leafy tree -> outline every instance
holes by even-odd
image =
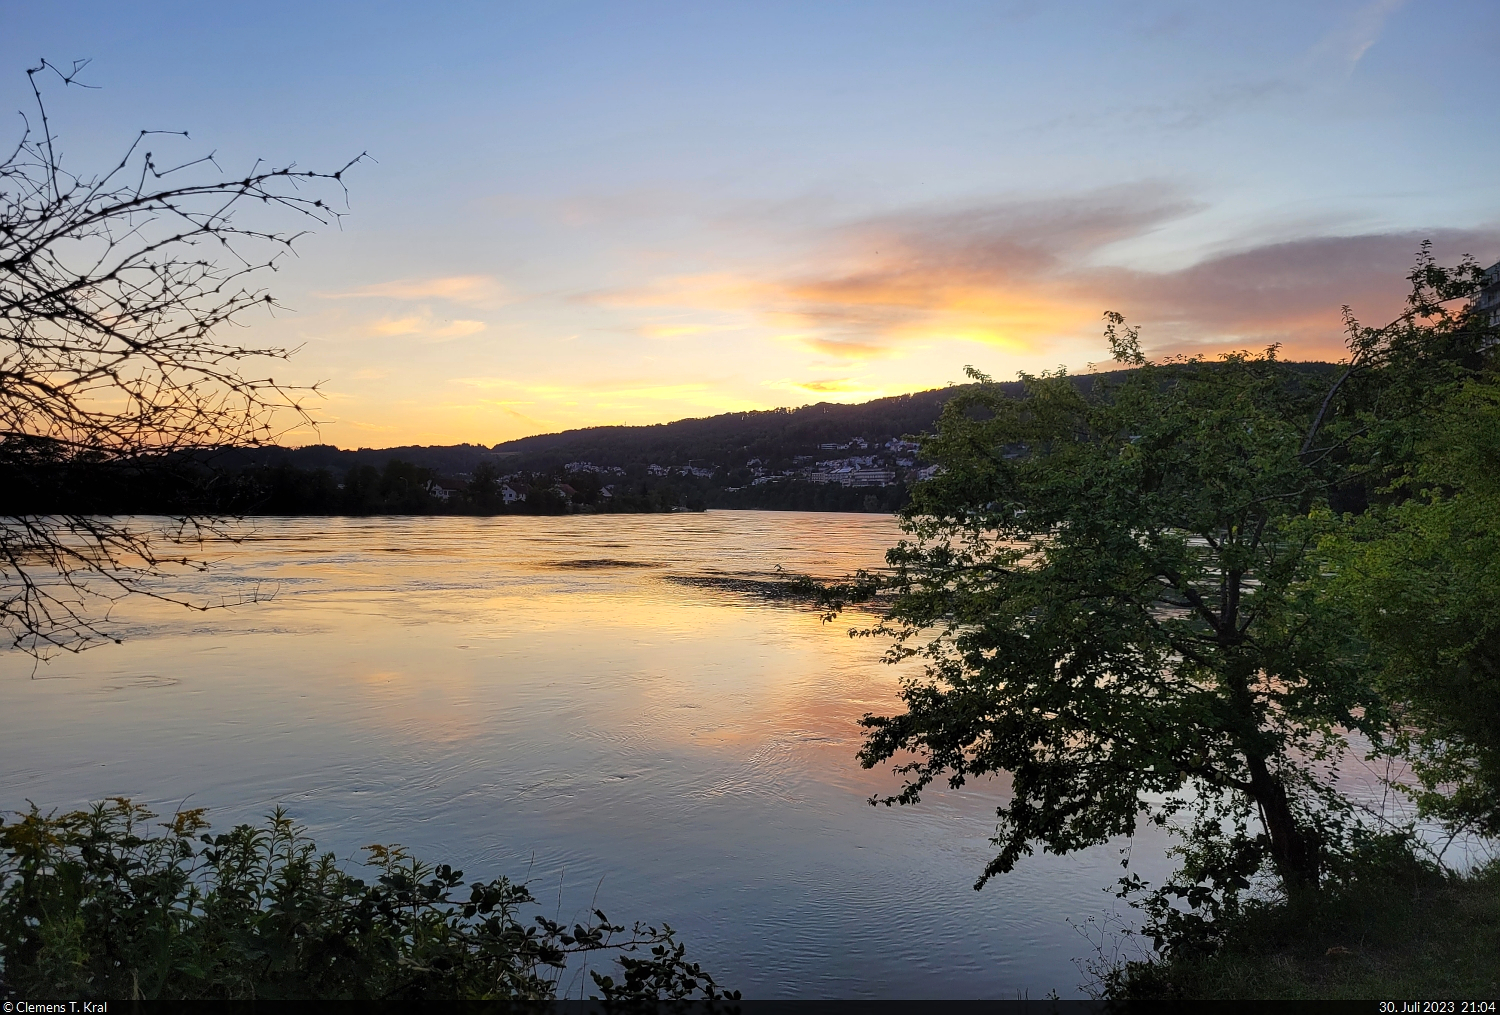
[[[336,508],[340,492],[332,474],[326,469],[306,470],[282,463],[261,469],[249,470],[237,478],[239,482],[230,492],[235,499],[235,505],[248,514],[297,514],[313,508],[321,512],[329,512]]]
[[[1351,362],[1333,386],[1267,352],[1149,363],[1136,333],[1111,313],[1106,333],[1116,358],[1134,369],[1113,383],[1083,390],[1064,374],[1025,377],[1022,397],[1009,398],[989,378],[970,370],[978,385],[949,401],[923,452],[944,471],[916,488],[902,523],[908,537],[888,553],[891,574],[832,594],[895,593],[883,631],[895,637],[890,659],[920,658],[926,674],[903,681],[904,714],[866,717],[865,767],[896,760],[906,785],[884,803],[914,803],[936,778],[956,787],[977,776],[1005,775],[1011,786],[993,841],[998,848],[976,887],[1039,847],[1060,854],[1132,832],[1142,819],[1162,824],[1189,817],[1183,884],[1170,889],[1195,905],[1210,903],[1213,889],[1232,895],[1267,861],[1288,887],[1315,885],[1349,843],[1350,807],[1332,785],[1331,769],[1348,748],[1346,732],[1359,731],[1378,748],[1388,742],[1392,722],[1347,601],[1325,594],[1327,563],[1320,544],[1343,524],[1329,502],[1364,490],[1389,454],[1427,417],[1431,378],[1451,375],[1483,352],[1478,336],[1432,327],[1431,311],[1456,293],[1434,293],[1430,258],[1415,270],[1408,312],[1386,329],[1363,329],[1351,320]],[[1474,291],[1472,265],[1435,280],[1461,293]]]
[[[383,503],[380,472],[372,466],[364,465],[352,468],[345,474],[343,486],[341,508],[344,513],[357,515],[378,513]]]
[[[383,510],[407,513],[418,512],[430,508],[434,500],[427,488],[436,478],[434,471],[397,459],[393,459],[386,464],[381,476],[380,491],[384,503]]]
[[[1338,573],[1329,593],[1347,600],[1373,650],[1381,688],[1403,719],[1402,746],[1421,782],[1415,793],[1422,813],[1443,819],[1455,828],[1500,834],[1500,382],[1488,352],[1500,338],[1496,320],[1460,303],[1485,281],[1471,262],[1452,270],[1433,264],[1428,256],[1421,265],[1421,336],[1407,336],[1406,346],[1446,347],[1449,353],[1413,367],[1411,353],[1387,341],[1374,345],[1385,361],[1372,364],[1371,397],[1358,398],[1351,415],[1364,424],[1359,455],[1369,466],[1372,507],[1327,540],[1326,550]]]
[[[466,490],[470,499],[481,510],[494,510],[501,505],[500,474],[498,467],[492,461],[481,461],[474,469]]]
[[[1407,745],[1424,790],[1418,796],[1423,812],[1491,834],[1500,833],[1500,387],[1476,384],[1451,403],[1452,416],[1423,443],[1423,457],[1412,478],[1423,483],[1417,494],[1396,504],[1378,506],[1330,544],[1329,551],[1341,568],[1333,593],[1348,598],[1381,666],[1381,688],[1400,708],[1408,726]]]

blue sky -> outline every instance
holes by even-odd
[[[0,107],[26,106],[26,65],[88,57],[91,91],[49,89],[56,126],[75,169],[101,164],[143,127],[190,130],[182,155],[212,148],[234,170],[256,158],[324,168],[366,150],[376,159],[354,171],[344,227],[308,237],[271,287],[295,312],[256,322],[254,339],[302,346],[290,369],[302,381],[324,380],[321,432],[291,435],[352,446],[493,441],[576,425],[652,422],[729,410],[876,397],[957,381],[969,362],[997,376],[1106,359],[1098,318],[1106,308],[1126,312],[1158,353],[1283,345],[1291,357],[1337,356],[1341,303],[1372,320],[1394,309],[1416,243],[1430,235],[1441,256],[1500,260],[1500,119],[1494,111],[1500,7],[1492,2],[1382,1],[1244,5],[1155,3],[446,4],[435,12],[411,4],[6,5],[0,56]]]

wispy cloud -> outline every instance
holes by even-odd
[[[1283,342],[1292,354],[1337,355],[1342,343],[1340,306],[1347,303],[1372,320],[1400,308],[1403,277],[1421,240],[1431,237],[1443,257],[1500,255],[1500,227],[1354,235],[1318,235],[1215,253],[1184,269],[1157,271],[1107,264],[1111,246],[1149,233],[1196,211],[1196,205],[1168,187],[1139,186],[1043,200],[998,202],[960,209],[921,209],[848,223],[824,232],[798,270],[765,269],[671,277],[634,289],[595,294],[596,301],[622,308],[677,308],[682,319],[732,311],[831,361],[862,361],[951,341],[972,342],[1022,354],[1045,352],[1061,341],[1097,335],[1102,310],[1119,310],[1148,325],[1147,339],[1159,348],[1212,350]]]
[[[585,393],[588,397],[623,396],[670,397],[716,390],[715,384],[709,380],[663,383],[653,378],[574,378],[566,380],[533,382],[521,381],[508,377],[474,376],[454,378],[453,383],[482,390],[509,390],[537,400],[561,397],[574,397]]]
[[[597,294],[597,301],[619,307],[688,307],[746,312],[784,337],[827,357],[843,360],[869,359],[929,341],[971,341],[1023,352],[1063,329],[1074,329],[1092,312],[1075,301],[1068,277],[1110,244],[1136,237],[1196,208],[1164,186],[1119,187],[1072,197],[998,202],[976,207],[918,210],[866,219],[834,228],[821,239],[818,255],[805,259],[819,269],[763,276],[717,273],[673,277],[645,287]]]
[[[887,393],[884,388],[861,379],[842,377],[835,377],[802,381],[786,380],[767,382],[766,386],[773,389],[823,397],[834,396],[844,399],[857,398],[866,399],[879,397]]]
[[[1500,255],[1500,224],[1469,230],[1444,229],[1345,236],[1315,236],[1217,255],[1179,271],[1160,273],[1134,272],[1103,273],[1092,280],[1113,307],[1149,323],[1157,345],[1182,349],[1284,343],[1299,355],[1334,355],[1343,349],[1341,305],[1349,305],[1366,322],[1382,324],[1400,312],[1405,294],[1403,280],[1423,239],[1432,239],[1437,256],[1450,262],[1469,252],[1490,262]]]
[[[732,324],[699,321],[688,323],[653,323],[640,326],[639,333],[646,338],[665,340],[681,339],[736,330],[738,325]]]
[[[1070,134],[1082,131],[1097,131],[1104,127],[1126,131],[1157,130],[1175,132],[1192,131],[1273,103],[1294,98],[1307,92],[1308,84],[1290,75],[1278,76],[1272,75],[1251,80],[1207,85],[1163,100],[1143,102],[1121,96],[1121,101],[1071,109],[1048,117],[1025,128],[1026,133],[1036,135]]]
[[[463,275],[420,279],[406,279],[390,281],[343,292],[321,293],[322,298],[337,299],[361,299],[370,298],[406,301],[425,301],[440,300],[481,307],[494,307],[509,302],[505,288],[499,281],[488,275]]]
[[[475,320],[455,320],[439,321],[426,312],[396,317],[383,318],[372,323],[369,328],[371,334],[383,337],[412,336],[430,340],[441,341],[470,336],[485,330],[486,323]]]
[[[1407,0],[1372,0],[1342,18],[1335,28],[1325,35],[1313,49],[1313,57],[1331,61],[1351,73],[1362,58],[1379,39],[1389,18],[1405,4]]]

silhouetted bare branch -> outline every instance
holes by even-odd
[[[62,164],[41,84],[49,78],[75,85],[84,60],[65,72],[44,61],[28,71],[38,126],[23,112],[20,138],[0,168],[0,474],[21,477],[52,466],[162,463],[209,449],[254,446],[275,441],[278,422],[311,423],[304,402],[316,387],[294,387],[247,366],[251,361],[286,358],[291,351],[227,339],[224,332],[280,305],[256,280],[290,252],[303,231],[283,231],[264,224],[279,217],[313,227],[337,222],[341,214],[324,199],[331,189],[347,207],[344,176],[364,155],[329,173],[256,162],[245,174],[228,176],[211,153],[162,167],[149,144],[161,133],[187,137],[186,132],[141,131],[110,169],[95,175],[77,175]],[[123,594],[152,591],[152,580],[171,562],[192,566],[184,546],[201,542],[209,522],[183,519],[168,527],[79,515],[0,515],[0,620],[14,646],[36,654],[81,648],[107,637],[108,604]]]

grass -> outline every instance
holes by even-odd
[[[1235,919],[1215,955],[1127,965],[1118,993],[1134,998],[1271,999],[1405,999],[1494,1000],[1500,997],[1500,860],[1468,876],[1447,875],[1413,860],[1394,868],[1379,869],[1329,890],[1252,905]]]

